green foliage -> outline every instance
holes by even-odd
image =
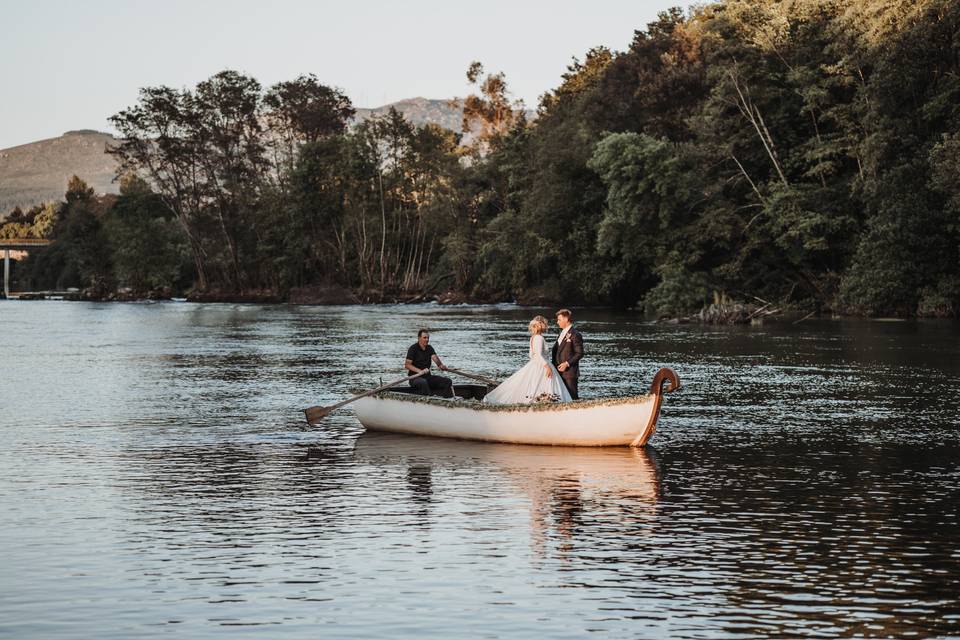
[[[34,237],[33,232],[32,225],[23,221],[19,216],[5,221],[0,227],[0,239],[9,239],[30,238]]]
[[[53,241],[47,248],[31,251],[24,265],[21,281],[25,280],[29,287],[43,289],[63,289],[69,287],[91,288],[101,292],[109,291],[114,284],[110,241],[103,224],[103,218],[110,205],[109,201],[97,199],[93,191],[78,176],[73,176],[68,184],[64,203],[45,206],[36,216],[33,227]]]
[[[522,126],[525,122],[523,102],[511,100],[505,76],[502,72],[484,75],[483,65],[475,60],[470,66],[466,74],[468,82],[476,87],[477,93],[468,95],[463,102],[463,112],[462,129],[463,133],[475,133],[476,137],[470,148],[471,152],[477,160],[499,147],[501,142],[511,129],[518,125]]]
[[[92,199],[94,195],[94,190],[88,187],[86,183],[77,176],[73,175],[68,182],[65,197],[66,203],[68,207],[76,203],[85,203]]]
[[[941,141],[934,145],[930,155],[931,172],[930,185],[932,189],[947,198],[946,208],[950,215],[948,230],[954,233],[960,232],[960,178],[960,136],[960,132],[944,135]]]
[[[25,213],[18,208],[14,209],[0,225],[0,239],[13,239],[30,238],[47,239],[51,237],[61,212],[62,204],[53,202],[33,207]]]
[[[192,276],[192,266],[189,254],[189,245],[185,234],[170,210],[156,194],[152,193],[144,180],[131,179],[124,182],[121,188],[121,195],[113,205],[105,219],[104,226],[112,251],[112,260],[115,278],[119,286],[127,286],[139,292],[147,292],[153,290],[182,290],[190,285],[190,280],[183,276]]]
[[[876,207],[859,239],[856,253],[842,283],[841,300],[858,312],[873,315],[913,315],[917,313],[922,290],[939,290],[939,283],[957,273],[957,240],[954,234],[944,233],[945,214],[941,203],[928,191],[921,186],[926,180],[926,166],[922,163],[900,165],[884,173],[883,178],[872,184],[871,202],[877,202]]]
[[[701,309],[706,304],[709,294],[709,287],[704,274],[689,271],[678,256],[673,256],[673,259],[656,267],[656,274],[660,279],[657,285],[648,291],[641,302],[646,313],[660,317],[677,317],[686,316]]]
[[[47,203],[38,212],[33,221],[33,237],[42,238],[51,238],[61,213],[61,207],[60,203]]]
[[[321,84],[313,74],[299,77],[293,81],[276,83],[266,94],[263,99],[267,117],[271,124],[271,128],[284,136],[286,140],[292,139],[302,143],[314,143],[326,137],[338,135],[345,132],[347,122],[354,116],[355,112],[348,98],[339,91]]]
[[[416,127],[395,111],[349,126],[354,109],[342,93],[306,75],[265,90],[252,78],[226,70],[190,89],[144,88],[137,104],[111,118],[123,141],[113,150],[123,169],[144,179],[112,202],[96,198],[79,180],[71,182],[64,204],[8,215],[0,236],[56,237],[46,256],[43,278],[60,282],[133,284],[137,287],[190,286],[227,291],[266,289],[281,293],[295,287],[332,283],[362,290],[367,298],[409,296],[452,286],[464,293],[561,298],[555,302],[643,306],[651,313],[677,315],[693,312],[707,296],[760,297],[783,304],[870,314],[955,315],[960,307],[960,70],[960,4],[947,0],[895,3],[872,0],[722,0],[691,9],[664,11],[620,53],[598,46],[570,64],[558,87],[541,97],[536,120],[527,122],[502,73],[488,74],[475,62],[466,74],[477,90],[464,101],[464,138],[434,126]]]
[[[588,166],[598,173],[607,189],[606,205],[597,230],[597,245],[601,253],[615,258],[615,268],[608,269],[598,283],[600,291],[606,294],[618,289],[623,291],[631,282],[637,287],[629,293],[632,303],[642,295],[642,275],[650,274],[683,228],[685,211],[689,209],[689,183],[679,158],[668,141],[636,133],[615,133],[607,136],[598,143]]]
[[[913,11],[893,15],[883,26],[884,46],[867,49],[874,70],[863,83],[863,112],[868,134],[859,147],[863,160],[863,176],[859,185],[867,215],[864,231],[856,240],[857,252],[843,280],[842,301],[864,313],[909,315],[930,313],[941,315],[936,309],[956,309],[960,304],[954,284],[960,273],[960,246],[955,205],[957,154],[953,137],[960,126],[955,35],[960,27],[960,6],[937,0],[923,3]]]
[[[960,277],[953,275],[943,276],[935,285],[924,287],[920,292],[920,297],[918,307],[918,314],[927,317],[941,317],[946,318],[951,317],[956,318],[960,313]]]

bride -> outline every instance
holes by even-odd
[[[571,401],[571,397],[556,369],[551,362],[543,334],[548,326],[547,320],[542,316],[537,315],[529,324],[529,331],[531,335],[529,346],[529,362],[484,397],[484,402],[496,404],[531,403],[545,399],[567,402]]]

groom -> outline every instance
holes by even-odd
[[[552,361],[558,371],[573,400],[578,400],[579,362],[583,356],[583,338],[579,331],[573,327],[571,310],[562,309],[556,312],[556,319],[561,332],[552,350]]]

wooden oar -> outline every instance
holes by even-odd
[[[447,371],[469,378],[483,382],[489,385],[496,386],[500,384],[500,382],[485,377],[478,374],[468,372],[448,367],[447,366]]]
[[[324,407],[320,406],[307,407],[304,411],[308,424],[314,425],[333,411],[352,402],[361,398],[369,396],[399,385],[406,381],[418,378],[430,372],[426,370],[411,376],[405,376],[396,380],[343,401],[336,404]]]

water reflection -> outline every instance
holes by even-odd
[[[615,538],[625,535],[624,529],[644,531],[655,521],[660,485],[653,449],[556,447],[509,445],[369,432],[357,438],[354,453],[356,460],[377,465],[400,465],[407,468],[407,477],[414,499],[427,507],[432,501],[432,474],[434,469],[459,468],[483,468],[487,474],[495,474],[495,484],[508,489],[528,502],[531,545],[536,555],[542,558],[554,553],[561,556],[573,550],[576,533],[603,519],[605,535]]]
[[[412,500],[421,508],[416,511],[418,518],[418,522],[422,522],[422,526],[428,526],[429,520],[429,508],[433,501],[432,480],[432,473],[430,465],[413,463],[408,465],[407,476],[407,483],[410,489]]]

